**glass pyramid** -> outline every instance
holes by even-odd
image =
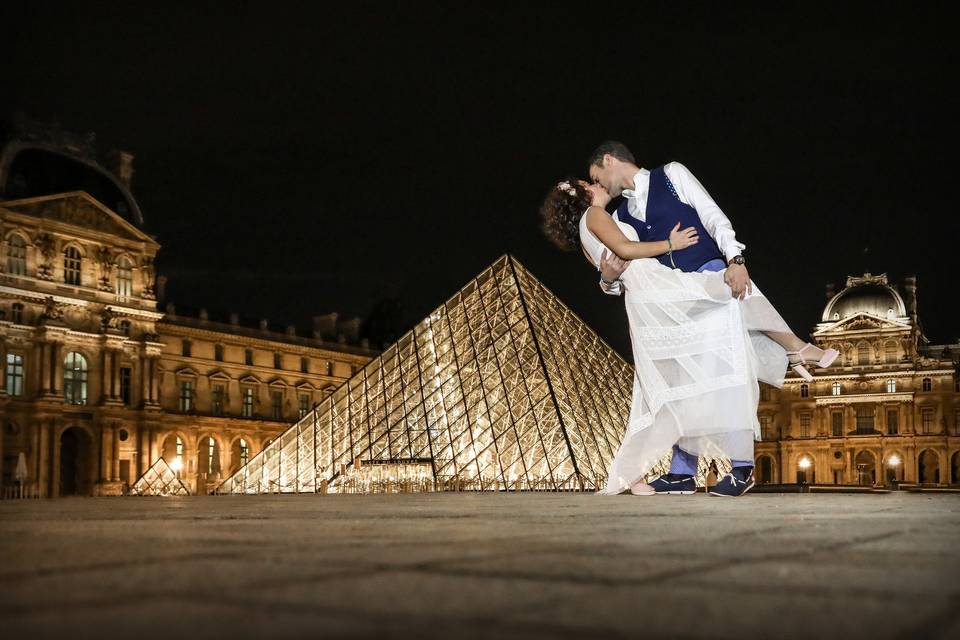
[[[142,496],[154,496],[189,495],[189,491],[162,457],[161,457],[137,480],[132,489],[135,494]]]
[[[634,369],[515,259],[504,255],[333,393],[221,485],[218,493],[311,492],[385,492],[439,490],[595,490],[605,485],[605,473],[625,433],[632,390]]]

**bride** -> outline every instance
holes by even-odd
[[[631,410],[625,435],[608,471],[607,486],[598,493],[612,496],[628,490],[641,496],[655,493],[645,481],[656,465],[677,444],[685,451],[701,456],[753,462],[753,441],[759,439],[758,380],[781,388],[788,363],[803,377],[810,377],[803,365],[813,362],[825,368],[836,358],[836,350],[822,350],[799,339],[756,285],[739,301],[723,280],[723,272],[686,272],[668,268],[652,257],[677,251],[698,242],[695,230],[674,228],[668,240],[638,243],[635,229],[612,218],[604,209],[612,197],[599,185],[569,178],[550,190],[541,208],[544,232],[560,249],[573,250],[578,246],[596,269],[605,251],[631,261],[622,275],[635,369]],[[740,489],[716,494],[740,495],[753,486],[752,475],[739,479]]]

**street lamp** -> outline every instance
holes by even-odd
[[[807,480],[806,471],[812,466],[812,462],[810,458],[806,456],[804,456],[799,459],[798,463],[798,467],[802,475],[802,482],[799,484],[806,484]]]
[[[894,453],[889,456],[887,460],[888,468],[893,472],[890,480],[891,484],[896,485],[897,479],[897,473],[896,468],[900,465],[902,461],[898,455]]]

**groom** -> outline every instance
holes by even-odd
[[[612,197],[624,196],[612,218],[635,228],[640,241],[666,240],[677,221],[681,228],[695,227],[701,242],[687,248],[658,257],[659,261],[669,267],[688,272],[720,271],[726,269],[724,279],[735,297],[742,300],[751,290],[751,283],[742,253],[746,246],[737,241],[730,221],[691,172],[682,164],[674,162],[650,171],[640,168],[625,145],[615,141],[603,142],[589,158],[589,173],[591,180],[603,186]],[[669,473],[649,483],[657,494],[693,494],[696,489],[694,477],[697,469],[698,457],[675,444]],[[741,496],[754,486],[752,460],[731,460],[733,469],[710,490],[711,495]],[[611,255],[601,260],[601,287],[605,293],[619,296],[622,292],[620,277],[629,263]]]

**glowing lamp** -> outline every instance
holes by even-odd
[[[810,459],[806,457],[804,457],[799,460],[798,465],[800,469],[808,469],[812,463]]]
[[[894,454],[892,454],[888,459],[888,464],[895,466],[900,464],[902,462],[901,461],[898,455]]]
[[[177,457],[170,463],[170,468],[175,472],[179,472],[183,466],[181,458]]]

